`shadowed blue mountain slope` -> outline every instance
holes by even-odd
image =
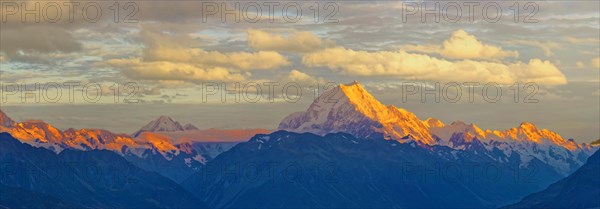
[[[145,171],[134,166],[122,157],[110,151],[102,151],[98,150],[86,151],[66,150],[58,154],[43,148],[36,148],[21,142],[6,133],[0,133],[0,159],[2,166],[0,184],[2,184],[2,194],[9,193],[14,196],[8,196],[0,200],[0,205],[25,207],[41,205],[45,208],[63,208],[63,206],[73,206],[77,208],[203,208],[207,206],[171,180],[156,173]],[[40,194],[47,197],[32,198],[33,202],[27,203],[18,202],[16,198],[29,193]],[[11,193],[15,191],[19,193]]]
[[[589,156],[587,163],[569,176],[551,185],[542,191],[529,195],[517,203],[504,208],[600,208],[600,151],[598,151],[590,157]]]
[[[209,162],[196,174],[184,181],[184,187],[214,208],[494,208],[519,199],[532,192],[543,188],[562,177],[539,161],[533,160],[526,166],[521,166],[519,156],[500,156],[503,152],[488,151],[475,143],[463,150],[456,150],[442,146],[429,146],[412,142],[402,143],[380,139],[369,140],[356,138],[349,134],[338,133],[321,136],[308,133],[301,134],[283,131],[278,131],[268,135],[257,135],[247,142],[241,143]]]

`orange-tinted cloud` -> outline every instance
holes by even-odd
[[[404,50],[418,52],[439,54],[444,57],[454,59],[467,59],[490,60],[500,60],[509,57],[518,57],[518,52],[505,50],[497,46],[485,44],[477,39],[474,35],[469,34],[463,30],[457,30],[452,33],[450,38],[446,39],[441,46],[435,45],[408,45],[403,47]]]
[[[518,62],[505,64],[498,62],[467,60],[454,61],[432,57],[427,55],[410,53],[402,50],[396,51],[358,51],[339,47],[306,54],[301,61],[309,67],[326,67],[333,70],[338,70],[346,74],[358,76],[394,76],[400,78],[414,80],[451,81],[462,82],[494,82],[504,84],[511,84],[515,82],[536,82],[539,84],[550,85],[567,84],[566,78],[558,68],[550,62],[532,58],[528,63]]]

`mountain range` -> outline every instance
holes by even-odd
[[[476,125],[457,121],[447,125],[433,117],[422,121],[412,113],[396,107],[382,105],[357,82],[340,86],[322,94],[306,111],[291,114],[281,122],[278,129],[283,130],[267,135],[257,135],[247,142],[241,143],[206,164],[200,171],[183,182],[184,187],[212,206],[220,208],[494,208],[518,201],[526,195],[539,191],[577,170],[598,147],[576,143],[548,130],[537,128],[534,124],[526,122],[508,130],[483,130]]]
[[[69,129],[62,131],[40,120],[16,122],[0,111],[0,132],[7,132],[25,145],[59,156],[75,153],[92,153],[93,158],[110,158],[116,162],[128,163],[137,169],[160,174],[179,184],[193,196],[192,202],[206,203],[212,208],[457,208],[494,208],[514,203],[535,192],[541,191],[553,183],[578,172],[598,148],[597,144],[580,144],[549,130],[540,128],[529,122],[523,122],[507,130],[483,130],[475,124],[456,121],[447,124],[435,118],[421,119],[407,110],[382,104],[364,89],[359,82],[341,84],[323,93],[304,111],[293,113],[283,119],[275,132],[264,129],[243,129],[231,130],[211,129],[201,130],[190,124],[184,125],[166,116],[160,116],[130,135],[113,133],[103,129]],[[36,204],[80,205],[84,203],[53,196],[49,196]],[[39,189],[17,185],[0,185],[18,194],[39,193]],[[122,204],[111,202],[97,207]],[[554,191],[570,187],[562,186]]]
[[[17,123],[0,110],[0,117],[1,121],[0,132],[7,132],[16,138],[35,147],[42,147],[60,153],[65,150],[80,150],[84,151],[97,150],[108,150],[116,153],[124,157],[132,163],[144,169],[157,172],[179,182],[198,170],[198,168],[217,155],[227,150],[240,141],[259,133],[266,133],[270,131],[263,129],[209,129],[205,130],[185,129],[169,117],[162,116],[146,125],[136,132],[137,138],[126,134],[118,134],[102,129],[68,129],[63,131],[41,120],[30,120]],[[183,129],[172,129],[177,126]]]
[[[3,164],[2,175],[0,182],[0,206],[5,206],[11,208],[55,208],[59,207],[76,208],[207,208],[206,204],[196,198],[173,181],[156,173],[140,169],[113,152],[105,150],[80,151],[71,149],[67,149],[58,154],[44,148],[37,148],[22,142],[6,133],[0,133],[0,160]],[[28,196],[29,201],[18,201],[23,196]]]
[[[362,138],[382,138],[401,142],[414,141],[420,144],[430,146],[437,145],[446,146],[459,150],[463,149],[474,142],[479,143],[489,151],[496,149],[511,157],[514,152],[519,155],[522,167],[535,158],[551,166],[560,174],[567,175],[583,164],[587,158],[596,148],[587,144],[579,144],[572,140],[566,140],[558,134],[546,129],[539,129],[532,123],[524,122],[514,128],[507,130],[483,130],[474,124],[469,124],[459,121],[455,121],[448,125],[434,118],[421,120],[414,114],[404,109],[393,106],[385,106],[378,101],[356,81],[347,85],[341,84],[321,94],[306,111],[293,113],[286,117],[279,125],[278,129],[301,133],[306,132],[322,135],[329,133],[344,132]]]
[[[247,142],[241,143],[206,164],[201,170],[182,183],[186,189],[215,208],[495,208],[518,200],[532,192],[541,190],[551,183],[564,177],[538,159],[533,159],[526,167],[520,166],[519,155],[507,156],[498,151],[488,151],[480,144],[474,143],[461,150],[457,150],[444,146],[423,146],[414,141],[403,143],[393,140],[358,138],[346,133],[334,133],[321,136],[310,133],[296,133],[284,131],[278,131],[268,135],[257,135]]]

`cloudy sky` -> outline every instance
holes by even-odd
[[[17,120],[43,119],[61,128],[101,128],[130,133],[160,115],[169,115],[182,122],[190,122],[202,128],[275,128],[280,120],[288,114],[306,109],[317,93],[331,84],[358,81],[380,101],[415,112],[421,118],[435,117],[447,123],[457,120],[476,124],[485,129],[507,129],[528,121],[580,142],[587,142],[600,138],[600,39],[600,3],[596,1],[484,2],[477,3],[440,1],[414,2],[389,1],[381,2],[341,2],[311,1],[274,3],[245,1],[236,2],[152,1],[126,3],[109,1],[59,2],[3,2],[0,36],[0,80],[2,84],[2,110]],[[302,95],[288,92],[298,92],[284,87],[291,83],[302,88]],[[37,15],[22,14],[24,7],[37,10]],[[439,95],[422,93],[440,89]]]

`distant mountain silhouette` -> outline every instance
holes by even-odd
[[[187,124],[185,127],[178,122],[167,116],[160,116],[159,118],[150,122],[134,133],[131,135],[134,137],[138,137],[141,133],[146,132],[172,132],[190,130],[197,130],[197,128],[190,124]]]

